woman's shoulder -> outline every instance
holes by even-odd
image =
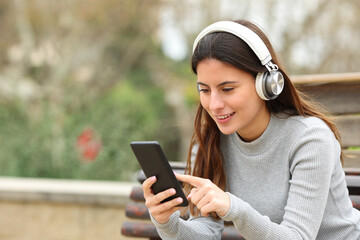
[[[302,116],[298,115],[296,116],[292,116],[285,118],[281,119],[282,123],[281,124],[281,135],[291,143],[294,143],[302,140],[304,141],[318,139],[322,139],[327,142],[331,141],[332,142],[337,142],[336,138],[333,132],[330,128],[325,122],[325,121],[320,118],[312,116]]]
[[[311,129],[320,129],[327,130],[331,131],[327,124],[321,119],[317,117],[313,116],[304,116],[298,115],[294,116],[290,116],[282,119],[284,120],[287,127],[291,127],[303,131]]]

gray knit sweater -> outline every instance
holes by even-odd
[[[223,228],[223,220],[232,221],[240,234],[248,240],[277,239],[312,239],[327,240],[360,239],[360,212],[352,207],[345,181],[345,176],[339,159],[340,153],[340,146],[333,133],[323,121],[314,117],[280,117],[272,115],[269,125],[263,134],[257,139],[249,143],[242,141],[236,133],[221,136],[221,147],[225,161],[225,169],[231,204],[230,209],[222,220],[216,221],[209,217],[199,217],[184,221],[179,216],[179,212],[174,213],[166,224],[160,224],[152,219],[162,239],[220,239]]]

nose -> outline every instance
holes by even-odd
[[[220,95],[215,92],[213,92],[210,97],[209,108],[209,110],[214,111],[216,111],[223,108],[225,104],[224,103],[223,99],[222,99]]]

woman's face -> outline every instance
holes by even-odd
[[[255,78],[249,73],[239,69],[227,63],[214,59],[207,59],[200,62],[197,67],[198,86],[200,93],[200,101],[202,105],[215,122],[222,133],[227,135],[236,132],[246,141],[252,141],[259,137],[265,130],[270,120],[270,114],[266,108],[265,101],[259,98],[255,89]]]

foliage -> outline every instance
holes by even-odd
[[[106,96],[83,107],[65,109],[62,121],[62,132],[61,137],[54,133],[51,121],[53,121],[51,110],[46,102],[43,103],[39,112],[40,116],[36,119],[32,119],[27,113],[27,106],[21,103],[11,104],[1,104],[0,109],[0,120],[3,124],[0,127],[1,140],[0,145],[0,175],[35,177],[70,178],[117,180],[130,180],[138,166],[128,144],[133,140],[147,140],[162,139],[161,143],[167,148],[176,142],[176,134],[165,134],[173,129],[171,113],[164,103],[162,91],[151,87],[138,87],[141,80],[129,78],[116,85]],[[102,147],[97,158],[93,161],[86,161],[81,158],[76,145],[76,141],[81,132],[88,127],[93,129],[101,141]],[[175,158],[176,154],[168,153],[169,157]]]
[[[172,109],[166,103],[163,89],[155,84],[145,56],[150,56],[160,63],[165,62],[155,35],[158,24],[156,17],[161,1],[124,1],[110,0],[68,1],[19,0],[0,3],[0,27],[6,31],[5,37],[0,40],[0,118],[2,124],[0,128],[0,174],[11,176],[115,180],[131,180],[138,165],[128,144],[134,140],[159,140],[171,160],[178,160],[179,136]]]

